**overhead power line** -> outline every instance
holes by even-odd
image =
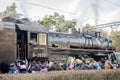
[[[110,3],[116,6],[120,7],[120,4],[116,2],[113,0],[108,0]]]
[[[43,8],[45,8],[51,10],[57,11],[65,13],[72,15],[75,15],[75,13],[70,12],[61,10],[59,9],[54,8],[43,5],[40,4],[27,1],[27,4],[29,4]],[[19,1],[21,0],[16,0]]]
[[[120,25],[120,21],[118,21],[116,22],[107,23],[105,24],[98,25],[97,24],[98,28],[102,28],[111,27],[113,29],[114,28],[118,28]]]

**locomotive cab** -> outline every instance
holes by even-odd
[[[41,30],[40,26],[33,23],[28,23],[31,25],[27,25],[29,24],[23,26],[20,24],[15,25],[19,28],[16,30],[17,34],[17,41],[22,41],[19,43],[18,44],[17,55],[18,53],[17,59],[22,59],[37,60],[41,60],[48,59],[47,44],[47,33],[42,31],[39,30]],[[27,26],[29,27],[26,27]],[[35,28],[36,27],[38,28]]]
[[[48,59],[48,55],[47,44],[48,40],[47,42],[47,31],[43,26],[36,23],[30,21],[26,18],[21,19],[17,20],[12,18],[13,17],[7,17],[2,19],[2,22],[0,22],[0,50],[1,48],[0,53],[0,62],[4,62],[8,63],[8,64],[17,60],[20,61],[20,60],[29,59],[33,59],[33,55],[34,53],[37,54],[37,59],[43,60],[45,59],[43,58]]]

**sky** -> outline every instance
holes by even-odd
[[[27,17],[32,20],[38,20],[38,19],[42,20],[45,15],[49,15],[55,13],[53,12],[58,12],[59,14],[64,15],[66,19],[77,19],[77,24],[76,26],[78,27],[87,23],[94,26],[95,24],[95,19],[97,19],[97,24],[103,24],[118,21],[120,21],[120,0],[0,0],[0,12],[4,11],[6,7],[7,6],[11,5],[14,1],[15,2],[17,6],[17,10],[18,12],[23,14],[23,17]]]

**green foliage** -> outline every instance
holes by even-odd
[[[7,6],[5,12],[4,10],[1,14],[0,12],[0,18],[6,17],[10,16],[14,18],[18,18],[22,15],[17,13],[16,8],[17,8],[15,3],[14,2],[11,6]]]
[[[41,23],[49,30],[52,26],[54,26],[58,29],[56,30],[62,32],[67,32],[69,28],[74,28],[76,23],[76,20],[65,20],[65,19],[64,15],[58,15],[60,14],[56,12],[52,15],[47,16],[47,14],[43,19]]]
[[[108,36],[107,32],[103,31],[105,30],[99,29],[98,31],[100,32],[102,37],[108,38]]]
[[[116,49],[116,51],[120,52],[120,31],[111,31],[109,38],[113,41],[112,42]]]

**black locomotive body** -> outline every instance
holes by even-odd
[[[70,34],[55,32],[49,32],[48,35],[48,40],[49,52],[51,56],[56,56],[55,55],[57,56],[53,58],[54,57],[51,57],[51,59],[56,60],[56,59],[65,60],[67,59],[68,55],[73,54],[71,55],[76,55],[80,56],[87,55],[92,57],[96,57],[107,56],[112,53],[113,53],[114,49],[113,51],[112,41],[108,39],[104,38],[101,37],[99,32],[84,33],[78,34]]]
[[[110,54],[114,51],[112,46],[112,42],[110,40],[101,37],[99,32],[87,33],[75,34],[71,34],[56,32],[49,32],[41,25],[39,25],[36,23],[31,22],[27,19],[23,19],[19,20],[13,20],[11,23],[8,19],[6,22],[6,20],[0,23],[0,60],[1,62],[4,61],[9,63],[14,61],[17,60],[26,59],[26,58],[30,60],[32,59],[41,60],[66,60],[68,57],[68,55],[87,55],[97,57],[98,55],[105,56]]]

